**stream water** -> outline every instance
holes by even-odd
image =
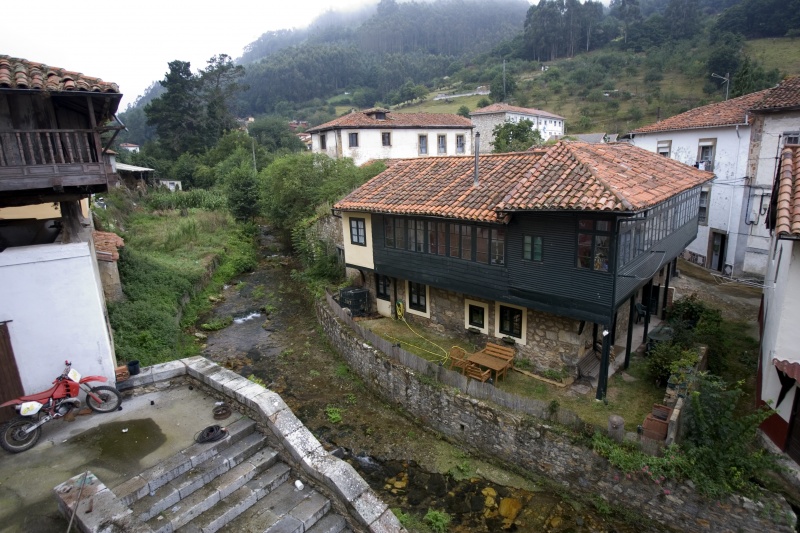
[[[547,480],[517,475],[469,454],[443,439],[429,428],[419,426],[398,410],[371,393],[329,346],[317,324],[311,299],[291,277],[290,259],[276,255],[278,246],[266,231],[262,237],[262,260],[257,270],[241,277],[225,288],[211,316],[203,317],[202,322],[229,317],[234,320],[228,328],[206,335],[203,355],[246,376],[255,375],[269,388],[279,393],[298,416],[329,450],[351,463],[390,506],[400,510],[413,520],[422,521],[428,510],[443,511],[451,517],[449,532],[534,531],[568,532],[632,531],[661,531],[657,526],[646,528],[642,523],[632,524],[613,517],[607,504],[599,497],[587,503],[550,489],[555,485]]]

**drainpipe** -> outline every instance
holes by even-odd
[[[473,186],[477,187],[479,183],[479,159],[480,137],[480,132],[476,132],[475,137],[475,154],[474,173]]]

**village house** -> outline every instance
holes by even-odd
[[[107,126],[117,109],[122,96],[116,84],[41,63],[0,55],[0,210],[0,302],[0,401],[45,389],[62,368],[65,359],[72,360],[80,373],[106,375],[113,383],[116,360],[107,317],[100,270],[86,200],[92,194],[105,192],[116,179],[109,157],[105,157],[100,133],[122,128]],[[113,251],[103,258],[114,262]]]
[[[714,175],[623,143],[595,144],[562,141],[552,146],[522,153],[490,154],[473,157],[429,158],[399,161],[333,206],[341,217],[346,267],[356,270],[369,294],[371,310],[388,317],[401,308],[406,315],[440,331],[469,332],[515,346],[518,356],[540,370],[565,368],[574,373],[583,357],[593,357],[592,348],[602,343],[602,362],[598,398],[604,395],[610,349],[615,337],[627,334],[627,358],[631,348],[631,330],[638,304],[644,299],[647,313],[666,304],[650,298],[650,294],[667,294],[672,262],[696,235],[701,188]],[[652,291],[652,279],[664,270],[664,291]]]
[[[769,203],[776,166],[776,155],[783,144],[797,141],[800,131],[800,85],[795,78],[789,78],[777,87],[694,109],[630,132],[632,143],[647,150],[714,172],[716,178],[702,190],[698,238],[687,247],[684,257],[690,261],[729,276],[762,278],[766,272],[770,238],[764,223]],[[787,96],[774,99],[778,92]]]
[[[311,134],[311,149],[313,153],[322,153],[334,158],[351,157],[358,166],[370,160],[464,155],[472,154],[472,124],[470,120],[455,114],[427,113],[395,113],[379,107],[362,111],[355,111],[327,123],[308,129],[307,133]]]
[[[506,122],[512,122],[516,123],[522,120],[528,120],[532,122],[532,129],[538,130],[545,142],[553,137],[559,138],[565,134],[565,118],[546,111],[535,109],[512,106],[504,103],[495,103],[471,112],[470,116],[475,127],[475,132],[480,134],[483,146],[488,147],[487,152],[493,148],[494,136],[494,128]]]

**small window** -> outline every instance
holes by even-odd
[[[456,135],[456,153],[459,154],[464,154],[465,152],[465,136],[463,135]]]
[[[485,308],[477,305],[469,304],[468,311],[468,325],[478,328],[483,329],[485,328]]]
[[[382,142],[382,146],[387,147],[391,146],[391,133],[389,132],[382,132],[381,134]]]
[[[783,145],[800,145],[800,132],[787,132],[783,133]]]
[[[701,190],[699,200],[698,223],[702,225],[707,225],[708,221],[709,194],[709,190]]]
[[[499,332],[504,335],[518,338],[522,338],[522,310],[515,308],[499,305]]]
[[[409,308],[423,313],[427,312],[426,292],[427,288],[424,284],[409,282]]]
[[[349,143],[349,147],[353,148],[359,146],[358,141],[358,133],[349,133],[348,135]]]
[[[427,135],[419,135],[418,139],[419,145],[418,144],[419,151],[419,155],[427,155],[428,153],[428,146],[427,142],[428,140]]]
[[[668,158],[671,156],[671,141],[658,141],[657,152],[658,154]]]
[[[698,152],[696,165],[700,170],[713,171],[714,166],[716,139],[700,139],[698,145]]]
[[[351,240],[351,244],[363,246],[366,246],[366,242],[365,219],[361,218],[350,218]]]
[[[321,135],[320,133],[320,149],[322,150],[326,150],[327,148],[326,143],[327,145],[327,135],[326,133],[322,133]]]
[[[533,236],[527,235],[524,236],[523,249],[523,259],[540,262],[542,261],[542,236]]]
[[[439,155],[443,155],[447,153],[447,148],[446,135],[438,135],[437,138],[437,152]]]
[[[384,300],[390,300],[390,278],[387,276],[379,274],[376,274],[376,294],[377,298]]]

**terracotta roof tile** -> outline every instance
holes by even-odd
[[[766,91],[766,96],[758,104],[754,105],[752,109],[758,111],[765,111],[800,107],[800,76],[792,76],[785,79],[775,87]]]
[[[573,142],[561,142],[544,150],[504,154],[490,154],[479,156],[479,185],[473,186],[474,157],[424,158],[399,161],[336,204],[334,208],[342,210],[456,218],[475,221],[499,222],[506,212],[539,210],[636,211],[650,207],[692,187],[713,179],[713,173],[705,172],[625,143],[595,145]]]
[[[779,236],[800,236],[800,145],[786,146],[781,153],[781,165],[778,180],[778,185],[775,234]]]
[[[382,129],[399,128],[412,128],[416,127],[469,128],[473,127],[471,120],[454,114],[438,113],[393,113],[389,111],[377,108],[364,111],[354,111],[344,116],[307,130],[310,133],[334,129],[351,128],[378,128]],[[386,119],[378,119],[374,117],[374,112],[384,112]],[[367,115],[369,111],[373,116]]]
[[[124,247],[124,240],[115,233],[109,232],[93,231],[93,236],[94,244],[98,260],[110,262],[113,261],[117,261],[119,258],[118,248]]]
[[[564,117],[545,111],[537,109],[512,106],[504,103],[495,103],[485,107],[477,109],[469,114],[472,115],[477,115],[501,113],[505,113],[507,112],[555,118],[564,120]]]
[[[41,90],[48,91],[77,91],[111,93],[120,93],[117,83],[105,82],[99,78],[85,76],[80,73],[68,71],[64,69],[5,55],[0,55],[0,88]]]
[[[631,133],[645,133],[691,129],[743,124],[748,122],[748,110],[762,100],[769,90],[769,89],[721,102],[692,109],[656,123],[633,130]]]

